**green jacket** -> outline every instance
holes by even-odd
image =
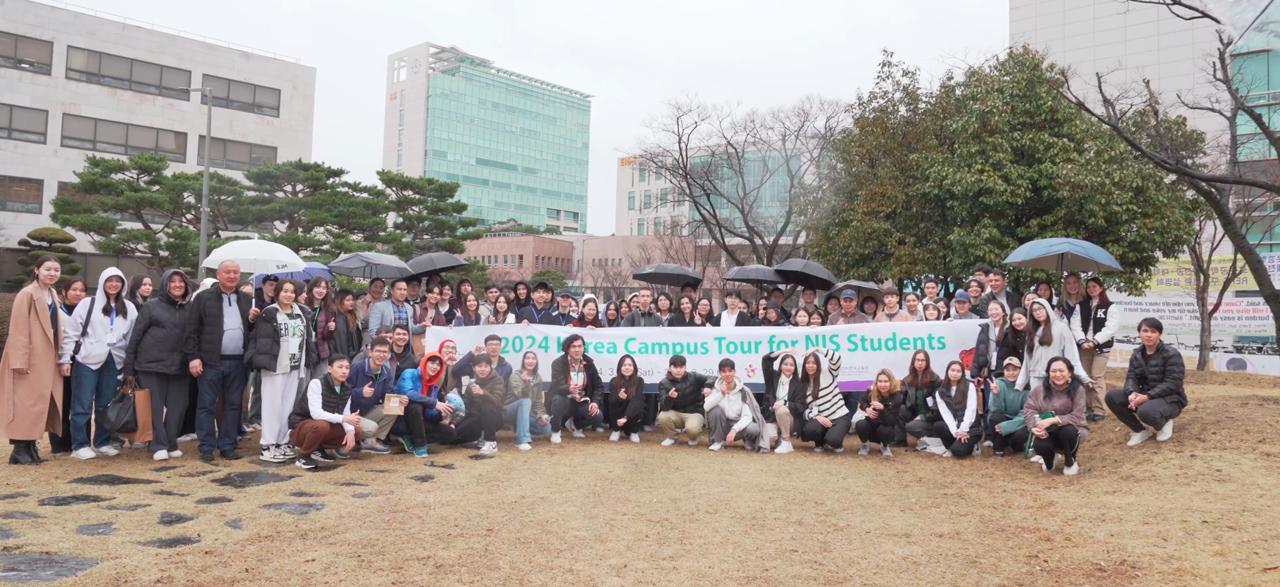
[[[1026,427],[1022,415],[1023,405],[1030,391],[1018,391],[1014,389],[1014,383],[1002,377],[996,379],[997,387],[990,395],[990,404],[988,408],[988,413],[1002,413],[1009,419],[996,425],[996,431],[1003,435],[1008,435]]]

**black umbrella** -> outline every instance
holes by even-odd
[[[756,264],[737,267],[735,267],[723,274],[722,279],[728,281],[761,285],[770,285],[782,283],[786,280],[775,270],[767,266]]]
[[[406,264],[415,276],[422,276],[441,273],[463,267],[468,265],[467,261],[447,252],[432,252],[414,258]]]
[[[679,265],[667,263],[659,263],[640,267],[633,274],[631,279],[651,284],[672,287],[681,287],[687,283],[691,283],[696,289],[701,283],[703,278],[691,269]]]
[[[854,290],[858,297],[862,298],[870,295],[878,298],[882,290],[880,286],[874,283],[866,281],[853,279],[835,284],[830,288],[833,293],[841,292],[847,289]]]
[[[399,278],[411,276],[414,272],[400,259],[391,255],[373,252],[346,253],[329,264],[329,269],[332,273],[365,279],[380,278]]]
[[[788,283],[817,290],[830,290],[836,282],[834,275],[822,265],[812,261],[801,259],[789,259],[774,268]]]

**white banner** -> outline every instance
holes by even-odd
[[[1111,293],[1110,298],[1116,307],[1120,326],[1117,336],[1137,338],[1137,323],[1145,317],[1156,317],[1163,323],[1166,336],[1173,334],[1198,336],[1200,328],[1199,316],[1194,296],[1183,292],[1151,292],[1141,298],[1118,293]],[[1227,297],[1212,320],[1214,338],[1227,338],[1233,336],[1272,336],[1276,333],[1272,314],[1262,298],[1241,298]],[[1210,294],[1216,299],[1216,291]]]
[[[933,370],[941,374],[946,364],[963,356],[966,369],[970,364],[979,328],[984,321],[975,321],[884,323],[862,325],[791,328],[778,327],[716,328],[619,328],[585,329],[538,325],[514,325],[447,328],[431,327],[425,334],[424,348],[435,350],[446,338],[455,341],[460,356],[484,344],[484,337],[495,333],[503,338],[501,355],[517,370],[524,352],[531,349],[539,355],[541,377],[549,382],[552,361],[561,354],[560,343],[574,333],[585,338],[586,352],[594,361],[605,384],[614,376],[618,361],[625,353],[634,356],[648,392],[655,392],[657,382],[665,375],[671,355],[680,354],[687,358],[689,369],[715,376],[720,359],[734,359],[737,373],[753,390],[763,390],[761,360],[766,353],[793,348],[800,352],[817,346],[839,352],[843,363],[839,387],[844,391],[867,390],[877,370],[888,367],[899,380],[906,375],[912,353],[919,348],[929,352]]]

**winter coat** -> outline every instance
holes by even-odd
[[[673,411],[688,414],[703,414],[703,404],[704,398],[702,390],[711,386],[712,378],[687,370],[685,376],[679,380],[674,380],[669,373],[658,383],[660,406],[660,411]],[[671,398],[668,393],[674,389],[677,393],[677,398]]]
[[[1185,408],[1188,402],[1184,387],[1185,364],[1180,351],[1161,342],[1157,346],[1153,354],[1147,355],[1144,346],[1134,349],[1129,364],[1124,390],[1128,393],[1141,393],[1152,399],[1160,398]]]
[[[995,293],[987,290],[972,306],[971,311],[984,319],[987,319],[987,309],[991,301],[996,300]],[[1023,295],[1011,288],[1006,287],[1005,292],[1006,298],[1005,303],[1007,306],[1005,313],[1006,316],[1010,315],[1013,309],[1022,307],[1022,303]],[[1050,314],[1054,314],[1051,309]]]
[[[876,419],[881,423],[879,425],[897,427],[900,423],[899,419],[907,394],[900,389],[882,398],[880,402],[883,406]],[[871,391],[869,390],[861,394],[858,404],[858,408],[865,412],[870,408],[871,396]]]
[[[996,363],[993,367],[996,373],[1003,369],[1005,359],[1012,357],[1019,359],[1020,363],[1024,362],[1026,332],[1016,329],[1011,325],[1006,327],[1003,333],[997,341],[998,345]]]
[[[1008,435],[1025,428],[1025,423],[1022,417],[1022,412],[1024,404],[1029,392],[1016,390],[1013,383],[1003,377],[998,377],[996,381],[996,390],[992,391],[987,409],[988,414],[1001,413],[1009,419],[996,425],[996,430],[1003,435]]]
[[[652,307],[648,311],[636,310],[629,313],[624,319],[622,325],[624,327],[655,327],[663,325],[663,320]]]
[[[321,360],[327,361],[331,357],[330,346],[336,335],[336,318],[322,308],[318,309],[314,309],[312,314],[303,316],[313,325],[313,329],[318,355]],[[335,320],[335,328],[332,332],[328,329],[328,325],[331,320]]]
[[[185,358],[188,362],[199,359],[206,370],[219,365],[223,336],[223,314],[222,291],[216,283],[214,286],[195,294],[188,310],[188,325],[183,350]],[[249,294],[236,291],[235,296],[242,323],[242,329],[244,340],[244,349],[247,349],[251,336],[253,324],[249,319],[249,313],[254,301]]]
[[[905,377],[901,382],[901,388],[904,393],[903,405],[900,410],[900,421],[907,422],[919,418],[925,422],[932,423],[939,420],[939,416],[936,395],[940,382],[936,379],[930,379],[918,388],[909,384]]]
[[[389,363],[383,365],[378,376],[373,375],[371,361],[366,359],[361,361],[351,363],[348,377],[346,383],[352,388],[351,407],[352,412],[367,414],[370,409],[381,405],[384,401],[386,394],[393,393],[396,382],[395,377],[395,367]],[[368,383],[373,383],[374,392],[372,396],[367,398],[363,394],[363,389]]]
[[[538,373],[534,372],[528,382],[524,381],[519,372],[512,374],[508,379],[507,392],[503,399],[504,405],[509,405],[521,399],[529,398],[532,402],[530,415],[535,418],[540,418],[548,416],[543,398],[542,381]]]
[[[338,313],[336,317],[336,327],[333,337],[329,342],[330,358],[337,356],[344,356],[350,359],[362,350],[362,334],[359,328],[359,324],[352,325],[345,314]],[[354,326],[356,330],[350,330],[348,326]]]
[[[630,382],[619,375],[613,378],[609,383],[610,389],[608,399],[608,412],[610,420],[616,420],[620,418],[626,418],[628,422],[635,422],[644,414],[646,406],[643,390],[645,385],[644,379],[634,374]],[[618,396],[625,390],[628,396],[624,399]]]
[[[1077,428],[1080,443],[1084,442],[1089,434],[1089,424],[1085,415],[1086,406],[1085,391],[1087,386],[1073,380],[1069,380],[1067,390],[1053,393],[1051,398],[1046,398],[1045,389],[1053,384],[1047,379],[1041,384],[1035,387],[1027,396],[1023,406],[1022,415],[1026,428],[1032,428],[1040,414],[1050,411],[1054,412],[1061,426],[1071,425]]]
[[[59,364],[71,364],[76,343],[80,343],[79,354],[74,357],[76,362],[96,370],[105,364],[106,360],[112,360],[118,370],[123,368],[133,326],[138,316],[138,309],[126,297],[128,284],[122,272],[111,266],[100,274],[97,292],[91,301],[79,304],[63,327]],[[125,282],[118,294],[124,308],[123,315],[117,314],[113,318],[103,314],[103,309],[109,305],[104,286],[109,277],[117,277]]]
[[[57,291],[53,292],[54,310],[51,314],[38,284],[32,283],[17,293],[12,305],[8,335],[0,363],[0,437],[16,440],[36,440],[46,432],[61,434],[61,412],[71,407],[62,405],[63,379],[57,365],[62,327],[61,313],[57,309],[59,302]],[[15,369],[30,369],[28,374],[20,373]],[[49,409],[51,400],[57,406],[56,410]]]
[[[252,332],[244,360],[253,369],[264,370],[273,373],[277,370],[279,355],[282,351],[281,344],[284,334],[280,330],[278,315],[281,310],[278,305],[273,304],[262,311]],[[302,347],[303,361],[300,367],[306,374],[319,360],[313,329],[303,328],[305,334]],[[295,309],[302,314],[304,321],[311,312],[305,305],[295,304]]]
[[[584,401],[588,400],[593,403],[600,404],[604,395],[603,383],[594,362],[588,355],[583,354],[585,376],[583,388],[580,392],[584,398],[577,401]],[[552,364],[549,392],[552,396],[568,397],[570,393],[569,386],[569,359],[567,353],[556,358]]]
[[[766,423],[776,423],[776,415],[772,408],[777,399],[776,392],[781,375],[778,370],[776,364],[782,360],[782,356],[774,357],[771,352],[762,356],[761,363],[765,390],[764,394],[765,398],[762,408]],[[799,360],[796,361],[797,368],[791,377],[785,397],[786,406],[795,421],[801,421],[807,401],[804,387],[800,380]]]
[[[489,376],[482,378],[476,377],[471,381],[471,385],[464,388],[462,396],[465,403],[470,409],[484,403],[499,409],[503,407],[502,400],[506,390],[506,380],[491,369]],[[482,396],[473,393],[472,386],[479,386],[483,392]]]
[[[129,341],[122,373],[126,376],[134,376],[141,372],[181,375],[188,372],[188,364],[182,350],[188,326],[188,313],[193,291],[192,283],[179,270],[167,270],[150,301],[141,308]],[[168,282],[174,274],[181,275],[186,282],[186,290],[181,299],[175,300],[168,292]]]

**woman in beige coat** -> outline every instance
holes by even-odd
[[[38,464],[43,461],[36,449],[36,442],[46,431],[61,434],[61,406],[63,379],[56,364],[61,336],[61,319],[54,285],[61,276],[60,262],[49,255],[38,259],[33,269],[36,278],[17,294],[13,304],[8,337],[0,364],[0,437],[6,437],[14,447],[9,460],[10,464]]]

